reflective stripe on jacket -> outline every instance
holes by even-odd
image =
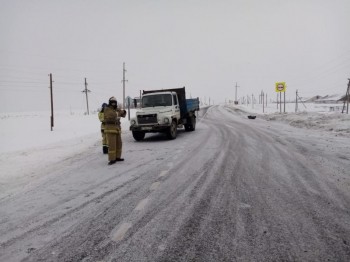
[[[105,127],[104,118],[104,112],[99,111],[101,112],[98,113],[98,117],[101,123],[101,131],[104,131]]]
[[[98,115],[99,120],[102,122],[104,122],[104,112],[99,112]]]
[[[121,129],[119,128],[115,128],[117,129],[112,128],[110,125],[106,125],[105,130],[104,128],[104,133],[120,134],[121,134]]]

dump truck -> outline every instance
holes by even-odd
[[[196,116],[195,112],[199,110],[199,98],[194,98],[186,99],[185,87],[180,88],[155,90],[143,90],[141,101],[141,108],[136,112],[136,116],[130,120],[130,130],[135,140],[140,141],[144,139],[146,133],[156,133],[158,132],[165,133],[169,139],[176,139],[177,135],[177,129],[184,127],[186,131],[194,131],[196,127]]]

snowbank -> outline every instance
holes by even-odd
[[[0,139],[1,143],[0,154],[6,152],[10,152],[45,146],[52,144],[62,143],[70,140],[78,142],[80,138],[90,135],[96,136],[96,139],[100,137],[100,123],[97,112],[93,112],[88,115],[83,112],[77,112],[59,111],[54,113],[54,124],[53,131],[51,131],[50,120],[50,112],[34,112],[12,113],[0,113]],[[124,130],[128,130],[128,117],[122,119],[122,127]]]
[[[337,112],[327,114],[315,112],[303,112],[299,113],[293,113],[281,114],[275,113],[273,114],[263,115],[263,118],[270,121],[281,121],[285,122],[294,127],[304,128],[329,131],[334,133],[337,135],[350,136],[350,115],[346,114],[342,114]]]
[[[305,105],[299,104],[298,108],[298,112],[295,113],[295,104],[286,104],[286,113],[280,113],[280,109],[277,109],[277,104],[268,105],[266,109],[264,106],[264,114],[262,105],[254,105],[254,109],[251,105],[246,106],[242,105],[236,106],[241,110],[248,113],[256,115],[260,118],[270,121],[278,121],[283,122],[295,127],[331,132],[335,135],[350,137],[350,114],[341,114],[342,105],[337,104],[333,105],[334,104],[321,105],[309,103]],[[284,111],[284,107],[282,104],[282,111]]]
[[[69,159],[73,156],[89,150],[95,150],[96,146],[101,145],[100,123],[97,112],[87,115],[82,112],[73,112],[61,111],[54,114],[54,126],[52,132],[50,125],[50,112],[44,112],[6,113],[0,113],[0,199],[8,193],[20,186],[27,184],[39,173],[38,170],[42,170],[56,162]],[[128,132],[129,122],[127,117],[121,120],[123,133]],[[135,113],[131,111],[131,116]]]

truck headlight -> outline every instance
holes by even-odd
[[[164,123],[168,124],[169,122],[169,118],[165,117],[164,119]]]
[[[136,123],[136,121],[135,120],[131,120],[131,125],[135,125]]]

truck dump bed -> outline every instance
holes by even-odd
[[[188,112],[193,111],[199,111],[199,98],[193,98],[195,99],[190,98],[192,99],[186,99],[187,109]]]

